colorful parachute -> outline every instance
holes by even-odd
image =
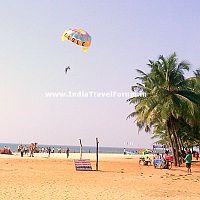
[[[78,45],[83,47],[82,51],[83,50],[85,52],[87,50],[91,43],[91,37],[87,32],[82,29],[68,29],[67,31],[66,29],[62,35],[62,41],[67,40],[67,39],[73,42]]]

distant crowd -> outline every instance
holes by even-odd
[[[63,149],[60,147],[56,149],[53,146],[52,149],[49,145],[49,147],[37,147],[35,146],[33,154],[34,153],[48,153],[49,158],[52,152],[53,153],[66,153],[68,159],[69,155],[69,153],[70,151],[68,147],[65,149]],[[22,157],[25,155],[29,155],[29,152],[31,157],[31,150],[29,145],[29,147],[26,145],[21,145],[23,144],[19,145],[18,144],[17,151],[17,152],[21,154],[21,158]],[[33,158],[33,155],[32,156]]]

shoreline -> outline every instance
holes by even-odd
[[[123,154],[124,150],[124,148],[128,151],[133,152],[131,151],[136,151],[138,152],[139,150],[148,149],[148,148],[127,147],[120,147],[102,146],[100,144],[99,149],[99,153]],[[79,153],[80,149],[80,146],[78,145],[59,145],[37,144],[37,146],[42,152],[42,148],[43,148],[51,147],[52,150],[54,147],[56,154],[61,146],[61,151],[64,152],[65,152],[67,148],[69,148],[71,153]],[[0,143],[0,149],[3,149],[4,147],[5,146],[10,149],[13,153],[16,153],[17,152],[17,148],[20,144],[18,143]],[[96,153],[96,146],[83,146],[83,153]],[[25,146],[26,145],[27,147],[31,144],[24,144],[24,143],[21,145]],[[151,150],[153,149],[151,148],[150,148]]]
[[[115,153],[99,153],[99,159],[107,159],[105,160],[114,159],[125,159],[138,158],[144,155],[137,154],[139,155],[127,155]],[[3,158],[21,158],[19,159],[28,158],[32,159],[37,158],[37,159],[44,158],[49,158],[48,155],[48,153],[34,153],[34,157],[30,157],[29,154],[27,154],[22,157],[21,157],[20,153],[13,153],[12,155],[4,154],[0,154],[0,159]],[[50,156],[50,158],[55,159],[67,159],[67,157],[66,153],[51,153]],[[82,159],[89,159],[93,161],[96,160],[96,153],[83,153],[82,155]],[[79,159],[80,159],[80,153],[70,153],[69,156],[68,160]],[[151,155],[147,155],[151,157],[153,156]]]

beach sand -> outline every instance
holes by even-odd
[[[133,200],[131,199],[149,200],[168,199],[185,200],[190,199],[195,200],[200,199],[200,162],[192,162],[192,175],[186,175],[186,170],[185,166],[178,168],[173,167],[171,170],[164,170],[156,169],[152,166],[142,166],[138,164],[138,156],[124,155],[100,154],[99,157],[99,171],[77,171],[75,169],[73,159],[75,158],[79,158],[79,154],[71,154],[69,159],[66,158],[66,154],[55,154],[48,158],[47,154],[35,154],[34,159],[27,156],[22,158],[18,155],[0,155],[0,200],[40,200],[38,199],[47,200],[102,200]],[[95,154],[83,154],[83,158],[87,158],[91,159],[92,167],[95,170]]]

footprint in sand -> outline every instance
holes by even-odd
[[[170,176],[175,176],[175,174],[170,174]]]

